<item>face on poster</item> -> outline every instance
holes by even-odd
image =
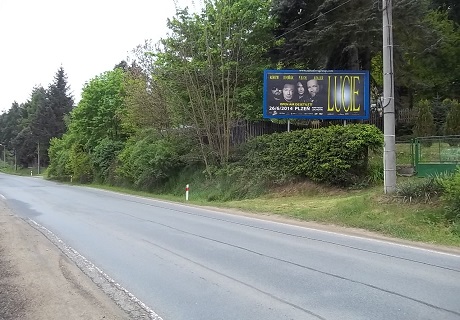
[[[323,119],[368,119],[370,102],[369,89],[369,71],[331,71],[275,70],[264,70],[264,96],[263,113],[265,118],[290,118]]]

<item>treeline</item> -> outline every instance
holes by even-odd
[[[23,166],[30,165],[36,153],[38,143],[49,158],[49,174],[54,177],[69,178],[84,182],[94,181],[132,185],[146,190],[166,184],[178,170],[193,166],[202,166],[208,177],[238,160],[240,147],[232,144],[232,127],[237,119],[260,120],[262,116],[262,75],[264,69],[366,69],[371,71],[373,99],[382,94],[382,15],[380,2],[365,1],[269,0],[205,0],[201,13],[192,13],[185,9],[178,9],[176,15],[168,21],[169,35],[156,44],[147,42],[133,50],[133,57],[89,81],[83,89],[80,103],[70,112],[72,100],[62,88],[62,95],[70,105],[60,101],[59,108],[52,107],[51,88],[43,91],[43,100],[34,91],[30,101],[19,105],[15,103],[9,111],[1,116],[0,138],[6,143],[9,151],[28,145],[19,138],[27,138],[29,145],[20,158]],[[396,108],[411,107],[423,99],[458,99],[460,95],[460,69],[457,62],[460,55],[459,7],[455,0],[394,0],[394,51]],[[41,122],[33,121],[35,113]],[[61,124],[66,124],[64,136]]]
[[[39,86],[33,88],[31,94],[30,99],[24,103],[13,102],[8,112],[4,113],[0,115],[0,143],[4,144],[6,153],[5,159],[10,160],[10,164],[14,160],[18,166],[26,168],[36,164],[40,157],[41,166],[46,167],[49,163],[48,149],[50,144],[50,140],[54,137],[60,138],[66,131],[66,121],[74,105],[73,97],[70,97],[66,74],[61,66],[56,73],[53,82],[46,88]]]

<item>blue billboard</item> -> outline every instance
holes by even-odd
[[[369,71],[327,70],[264,70],[264,77],[263,118],[294,119],[368,119],[370,103],[369,76]]]

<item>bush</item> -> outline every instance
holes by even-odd
[[[343,186],[350,185],[365,178],[367,171],[369,150],[379,150],[383,144],[383,135],[376,126],[355,124],[346,126],[332,126],[324,128],[303,130],[260,136],[247,143],[244,149],[244,156],[240,163],[249,171],[266,179],[271,178],[276,183],[282,182],[293,177],[305,177],[317,182]]]
[[[110,172],[110,168],[113,168],[117,156],[123,148],[123,143],[120,141],[114,141],[108,138],[105,138],[99,142],[95,148],[92,154],[92,161],[94,166],[96,178],[102,182],[107,182],[109,178]]]
[[[69,166],[71,170],[74,181],[77,181],[81,183],[88,183],[93,181],[94,176],[94,172],[91,160],[89,154],[85,150],[83,146],[79,144],[75,144],[71,146],[69,160]]]
[[[52,138],[50,142],[50,146],[48,152],[50,159],[50,164],[47,171],[47,175],[52,178],[60,180],[70,180],[70,176],[73,175],[69,165],[70,157],[69,140],[67,135],[65,135],[60,139]]]
[[[182,145],[180,141],[174,141],[177,139],[160,137],[152,131],[146,131],[141,134],[142,136],[133,138],[127,142],[124,149],[118,157],[119,163],[117,170],[118,174],[136,187],[143,190],[151,190],[167,180],[176,171],[183,167],[181,159],[181,151],[180,146]]]
[[[451,221],[460,221],[460,167],[458,167],[455,173],[450,178],[442,180],[442,184],[444,188],[444,192],[442,198],[445,203],[445,208],[446,218]]]

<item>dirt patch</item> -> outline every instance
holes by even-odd
[[[19,218],[12,214],[0,200],[0,319],[5,320],[65,320],[130,319],[128,315],[122,310],[108,297],[71,261],[55,246],[38,231]]]

